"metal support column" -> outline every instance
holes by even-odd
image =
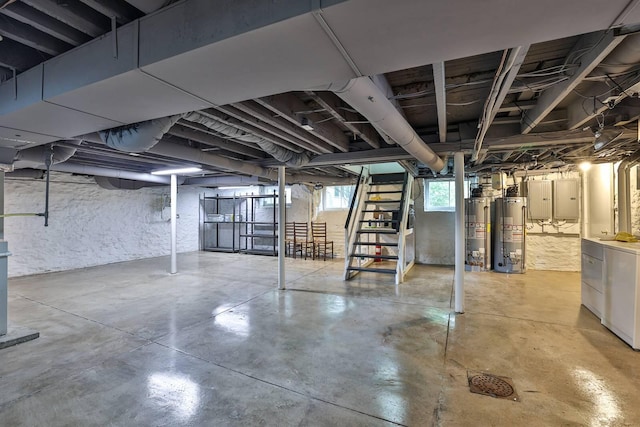
[[[455,313],[464,313],[464,290],[465,246],[464,201],[464,152],[456,152],[454,156],[455,195],[455,272],[454,277]]]
[[[171,204],[170,216],[171,226],[171,259],[170,274],[177,274],[177,175],[172,173],[171,178],[170,202]]]
[[[7,264],[7,244],[4,240],[4,217],[0,217],[0,252],[3,252],[0,255],[0,336],[7,334],[8,326],[8,300],[7,283],[8,279]],[[4,171],[0,171],[0,214],[4,215],[4,183],[5,173]]]
[[[278,290],[285,290],[285,232],[286,210],[285,176],[285,166],[279,166],[278,171],[278,215]]]

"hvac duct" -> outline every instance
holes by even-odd
[[[640,34],[632,34],[634,35],[629,35],[603,60],[601,64],[597,66],[593,74],[601,76],[603,74],[613,74],[625,72],[636,66],[640,60]]]
[[[30,168],[39,168],[39,166],[45,165],[47,158],[52,155],[52,164],[56,164],[64,162],[71,158],[75,153],[77,149],[70,147],[42,145],[22,150],[17,153],[13,165],[15,169]],[[65,140],[66,143],[76,145],[80,145],[82,140]]]
[[[169,177],[152,175],[151,174],[122,171],[106,168],[91,166],[87,166],[80,164],[70,162],[66,162],[52,165],[51,170],[53,171],[71,173],[82,175],[101,176],[117,178],[162,184],[169,185]],[[47,169],[44,165],[38,167],[38,169]]]
[[[23,169],[15,170],[11,172],[7,172],[5,175],[6,178],[23,178],[40,179],[44,179],[44,170],[38,169],[28,168]]]
[[[362,115],[373,125],[391,138],[400,146],[422,163],[436,171],[441,171],[444,167],[444,162],[420,137],[382,92],[369,77],[358,77],[346,83],[333,83],[326,89],[332,91]]]
[[[201,124],[214,131],[237,140],[254,143],[277,160],[285,163],[289,166],[296,167],[300,167],[308,164],[311,159],[310,155],[306,152],[298,153],[288,150],[270,142],[261,137],[250,134],[242,130],[221,122],[212,118],[196,112],[184,114],[183,118],[188,121]]]
[[[153,183],[120,178],[100,176],[94,176],[95,183],[102,188],[109,190],[138,190],[142,188],[157,186],[166,184],[162,183]]]
[[[628,157],[620,162],[617,170],[618,188],[618,231],[622,231],[631,233],[632,228],[631,219],[631,206],[630,183],[630,168],[640,161],[640,149]]]
[[[147,151],[156,144],[181,117],[181,115],[174,115],[126,126],[98,132],[101,140],[109,147],[122,151],[133,153],[138,153]]]

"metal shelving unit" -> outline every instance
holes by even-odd
[[[201,217],[201,250],[221,252],[238,252],[240,248],[240,231],[238,227],[242,200],[234,196],[208,196],[204,195],[200,200],[202,208],[203,217]]]
[[[276,206],[277,196],[275,192],[271,195],[251,195],[241,196],[247,201],[244,205],[244,214],[243,221],[240,221],[241,228],[240,237],[242,240],[240,252],[243,253],[276,256],[277,254],[278,241],[277,230],[278,226],[277,221],[277,208]],[[259,208],[266,204],[270,204],[272,212],[269,217],[258,218],[257,213]]]

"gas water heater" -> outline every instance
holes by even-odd
[[[494,261],[494,270],[498,272],[511,273],[525,273],[525,239],[526,199],[522,197],[503,197],[495,200]]]
[[[465,269],[468,271],[486,271],[491,269],[491,197],[472,197],[465,200],[466,255],[465,262]]]

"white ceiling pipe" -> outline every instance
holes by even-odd
[[[637,151],[629,157],[621,161],[617,169],[618,189],[618,231],[632,232],[631,215],[630,177],[630,168],[640,161],[640,151]]]
[[[232,159],[192,148],[164,141],[159,142],[147,151],[150,153],[199,164],[241,173],[248,175],[253,175],[266,178],[272,181],[277,181],[277,171],[261,167],[244,161]]]
[[[332,91],[343,100],[355,109],[377,128],[386,134],[400,146],[422,163],[438,172],[444,168],[444,162],[420,137],[395,107],[369,77],[357,77],[345,83],[333,83],[326,89]]]
[[[52,171],[71,173],[80,174],[80,175],[101,176],[125,179],[164,184],[168,185],[170,180],[168,176],[159,176],[143,173],[139,173],[112,169],[92,166],[87,166],[70,162],[56,164],[51,166]],[[43,166],[39,167],[36,169],[47,169]]]
[[[265,178],[276,183],[278,176],[277,170],[266,168],[239,160],[232,159],[172,143],[161,141],[147,152],[155,154],[222,169],[243,174]],[[287,174],[287,183],[316,182],[349,183],[353,181],[353,178],[330,177],[307,174]]]

